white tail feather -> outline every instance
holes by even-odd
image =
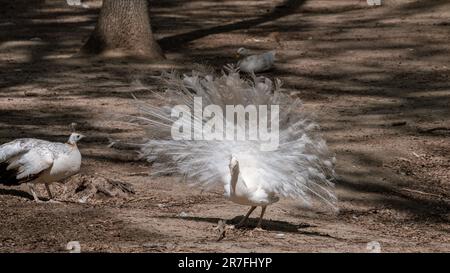
[[[258,184],[268,192],[272,192],[282,196],[301,200],[309,205],[312,196],[335,208],[336,200],[331,179],[333,175],[334,158],[329,152],[326,144],[316,130],[320,127],[304,112],[300,99],[294,99],[282,92],[280,80],[273,82],[267,78],[253,76],[251,80],[242,79],[234,66],[227,66],[220,76],[194,71],[189,75],[181,75],[175,72],[163,74],[163,78],[168,87],[164,95],[166,108],[153,106],[137,100],[137,105],[141,112],[140,120],[146,122],[146,128],[164,133],[165,137],[158,139],[150,138],[141,148],[142,155],[150,161],[157,163],[153,165],[155,174],[181,174],[187,181],[205,188],[210,188],[216,185],[230,185],[230,172],[228,165],[232,155],[239,159],[241,173],[247,170],[258,170]],[[280,109],[279,124],[280,134],[278,150],[263,152],[260,148],[261,141],[197,140],[173,140],[170,135],[172,123],[176,120],[167,109],[176,105],[187,105],[192,111],[194,107],[194,96],[200,96],[203,101],[203,106],[213,104],[225,109],[226,105],[279,105]],[[223,117],[224,124],[230,121]],[[206,120],[199,121],[204,125]]]

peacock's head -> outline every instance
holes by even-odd
[[[242,47],[240,48],[236,51],[236,55],[235,55],[238,60],[241,56],[243,56],[249,55],[249,53],[248,49]]]
[[[230,171],[230,172],[232,175],[238,173],[239,171],[239,163],[236,157],[232,156],[231,157],[229,165]]]
[[[69,138],[68,142],[69,144],[74,145],[83,138],[85,137],[84,135],[77,133],[72,133]]]

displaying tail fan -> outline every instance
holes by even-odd
[[[325,142],[318,133],[319,126],[309,118],[302,107],[302,102],[283,93],[280,80],[272,81],[265,77],[253,77],[248,80],[241,77],[235,67],[227,66],[221,75],[215,76],[211,73],[194,71],[189,75],[184,75],[174,72],[163,74],[163,79],[168,89],[162,94],[155,93],[163,102],[161,107],[151,105],[136,99],[140,114],[137,118],[140,124],[146,127],[149,133],[149,140],[141,146],[142,156],[153,163],[154,174],[179,174],[188,182],[203,188],[209,189],[219,184],[224,186],[226,196],[232,195],[230,164],[230,158],[236,158],[239,162],[240,176],[248,189],[263,190],[267,193],[300,200],[309,205],[312,198],[316,198],[333,208],[337,205],[332,183],[334,158],[330,153]],[[272,110],[267,116],[267,128],[279,130],[270,131],[269,137],[278,132],[278,145],[273,149],[263,149],[269,140],[249,138],[249,125],[252,121],[251,109],[254,105],[258,111],[262,105]],[[174,124],[189,124],[193,126],[187,130],[187,138],[173,139]],[[234,114],[228,115],[229,106],[241,105],[247,111],[242,121]],[[182,115],[177,111],[172,111],[178,106],[182,106],[191,113]],[[245,132],[246,139],[237,139],[234,132]],[[230,133],[229,128],[233,128],[233,138],[219,138]],[[220,111],[207,111],[210,104]],[[159,132],[160,137],[154,138],[151,132]],[[278,106],[278,115],[273,114],[274,106]],[[216,121],[211,125],[213,117]],[[279,127],[273,126],[277,122]],[[257,116],[260,121],[262,116]]]

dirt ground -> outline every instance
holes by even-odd
[[[378,241],[383,252],[450,252],[450,1],[386,0],[381,7],[369,7],[364,0],[256,1],[194,1],[174,0],[152,1],[152,23],[155,34],[168,59],[161,63],[147,63],[121,59],[107,61],[72,58],[94,28],[100,5],[99,1],[87,1],[89,8],[68,7],[63,0],[1,1],[0,13],[0,144],[24,136],[64,142],[74,121],[79,131],[88,136],[79,146],[83,157],[82,174],[130,183],[136,192],[123,197],[106,197],[81,203],[73,201],[56,204],[37,204],[32,201],[26,187],[0,187],[0,252],[65,252],[68,241],[78,241],[84,252],[367,252],[367,242]],[[247,208],[225,200],[220,189],[208,193],[179,183],[177,177],[150,178],[147,174],[152,168],[129,150],[108,148],[109,138],[136,141],[142,137],[142,131],[117,121],[117,116],[136,112],[131,103],[131,93],[156,104],[148,90],[164,90],[156,76],[168,69],[190,70],[194,63],[208,64],[218,68],[233,61],[233,53],[242,46],[259,51],[277,49],[277,67],[264,75],[283,79],[287,92],[304,100],[306,109],[315,113],[330,146],[337,156],[337,190],[340,211],[336,213],[303,207],[293,200],[283,200],[268,208],[263,226],[266,231],[252,231],[258,214],[254,214],[247,229],[228,230],[224,239],[217,241],[220,232],[216,228],[220,219],[235,223],[245,214]],[[61,186],[54,186],[58,198],[63,198]],[[43,187],[38,193],[46,196]]]

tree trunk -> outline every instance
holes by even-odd
[[[102,6],[96,27],[85,45],[81,48],[80,53],[84,55],[128,56],[160,60],[165,58],[157,42],[154,40],[151,28],[147,0],[103,0]]]

